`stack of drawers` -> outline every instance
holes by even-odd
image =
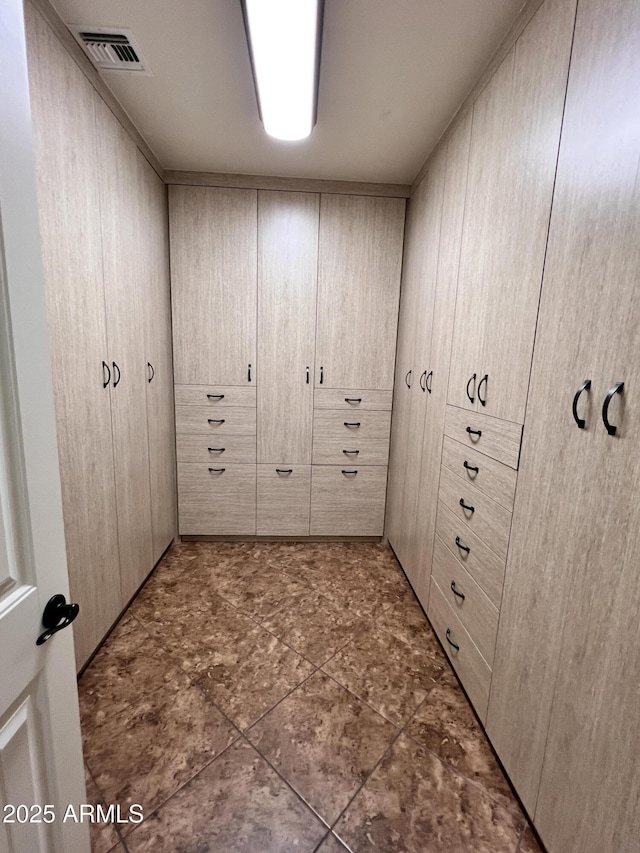
[[[514,499],[522,430],[520,425],[448,405],[446,417],[429,605],[429,617],[481,720],[486,716]]]
[[[209,533],[220,533],[232,535],[251,535],[256,533],[256,389],[249,387],[212,387],[200,385],[176,385],[175,390],[176,412],[176,436],[180,534],[187,535]]]
[[[314,408],[310,535],[367,536],[379,536],[383,533],[390,431],[392,391],[370,390],[328,389],[316,388],[314,396]]]

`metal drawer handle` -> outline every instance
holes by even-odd
[[[306,368],[306,384],[310,384],[310,369],[308,365]]]
[[[358,471],[356,470],[348,470],[342,469],[342,474],[345,475],[357,475]]]
[[[209,473],[221,473],[225,472],[226,468],[208,468]]]
[[[475,396],[470,395],[469,387],[472,381],[475,383],[477,376],[475,372],[469,379],[467,383],[466,390],[466,394],[470,402],[473,403],[475,402]],[[475,389],[473,394],[475,395]]]
[[[485,374],[478,385],[477,392],[478,399],[483,407],[486,406],[486,396],[483,398],[481,395],[481,389],[483,384],[487,385],[488,379],[488,374]]]
[[[252,380],[251,375],[251,371],[252,365],[248,363],[247,380],[249,382],[253,381]]]
[[[463,466],[467,471],[471,471],[477,474],[479,471],[479,467],[470,465],[467,460],[464,460],[463,465]]]
[[[324,372],[323,366],[320,366],[320,384],[323,384]]]
[[[450,639],[451,631],[448,627],[446,633],[446,639],[449,644],[457,651],[461,650],[459,645],[458,645]]]
[[[207,398],[210,399],[222,399],[226,396],[223,394],[207,394]]]
[[[361,426],[361,422],[344,422],[345,427],[350,428],[358,428]]]
[[[102,361],[103,373],[103,388],[106,388],[110,384],[111,378],[111,371],[108,365],[105,361]]]
[[[214,453],[212,452],[220,453],[224,452],[226,448],[222,447],[223,448],[215,448],[209,447],[207,448],[209,452]]]
[[[294,469],[282,469],[276,468],[276,473],[281,474],[291,474],[293,470]]]
[[[466,428],[467,433],[471,436],[471,435],[475,435],[479,438],[480,438],[482,434],[482,430],[476,430],[472,429],[469,425]]]
[[[116,388],[119,383],[121,379],[121,373],[118,365],[114,362],[112,362],[113,369],[114,375],[113,387]],[[117,378],[115,378],[116,372],[117,370]]]
[[[433,370],[431,370],[427,375],[425,382],[426,389],[429,394],[433,393],[432,392]]]
[[[225,419],[208,419],[208,423],[211,424],[223,424],[225,421]]]
[[[155,376],[155,370],[153,366],[150,362],[147,362],[147,367],[149,368],[150,374],[148,379],[148,383],[152,382]]]
[[[357,404],[362,402],[362,398],[344,398],[347,403],[353,404]]]
[[[409,389],[411,388],[410,379],[412,373],[412,369],[410,369],[405,376],[405,380],[404,380],[406,385]]]
[[[572,411],[574,419],[579,429],[584,429],[586,425],[586,420],[579,417],[577,409],[579,400],[583,392],[591,389],[591,380],[587,379],[581,384],[573,398]]]
[[[451,580],[451,589],[454,594],[455,595],[463,601],[464,601],[466,596],[462,593],[457,590],[455,580]]]
[[[470,548],[462,544],[459,536],[456,536],[455,543],[458,548],[466,553],[470,553]]]
[[[610,424],[608,417],[608,411],[612,398],[618,393],[622,394],[624,390],[624,382],[616,382],[608,392],[603,403],[602,414],[602,419],[608,434],[612,436],[616,434],[617,430],[617,426]]]
[[[343,449],[343,451],[342,452],[347,455],[352,454],[357,455],[359,454],[359,450],[349,450]]]
[[[459,502],[461,507],[465,510],[471,512],[469,513],[473,514],[475,510],[475,506],[466,505],[463,498],[461,498]]]
[[[426,385],[426,381],[425,381],[423,385],[423,380],[427,380],[426,379],[427,373],[426,368],[421,375],[419,380],[419,384],[422,391],[426,392],[427,388]]]

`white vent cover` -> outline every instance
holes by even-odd
[[[151,74],[148,64],[144,58],[130,30],[116,27],[101,27],[74,25],[69,25],[69,28],[94,65],[101,70],[118,71],[127,71],[146,74]]]

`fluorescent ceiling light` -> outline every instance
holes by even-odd
[[[316,103],[323,6],[322,0],[242,0],[258,102],[262,121],[268,134],[281,140],[299,140],[309,136],[316,121]]]

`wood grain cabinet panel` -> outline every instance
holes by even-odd
[[[177,467],[178,474],[179,514],[179,527],[181,535],[254,535],[256,531],[256,465],[228,465],[220,463],[210,465],[179,463]]]
[[[514,469],[459,443],[445,436],[443,445],[442,458],[442,464],[463,479],[466,479],[506,509],[512,512],[517,478],[517,473]]]
[[[309,536],[310,523],[311,465],[284,464],[274,465],[258,464],[257,469],[257,535],[292,536]]]
[[[318,274],[318,298],[315,385],[336,389],[355,387],[390,391],[393,387],[394,364],[404,224],[405,200],[398,199],[322,194],[321,199]]]
[[[175,385],[175,405],[198,406],[205,406],[218,409],[231,407],[256,408],[256,387],[243,386],[238,387],[222,386],[191,385]]]
[[[251,382],[256,382],[257,246],[257,190],[226,189],[211,187],[171,186],[169,190],[172,292],[175,380],[177,384],[196,384],[241,386],[249,383],[249,365],[251,365]]]
[[[311,513],[310,535],[329,536],[381,536],[383,531],[387,471],[387,467],[349,465],[341,466],[325,466],[313,465],[312,470]]]
[[[522,430],[521,425],[492,418],[480,413],[468,412],[457,407],[447,406],[444,433],[466,447],[473,449],[502,463],[514,469],[518,468]]]
[[[215,411],[203,406],[176,406],[176,429],[178,433],[191,434],[218,435],[222,434],[237,435],[256,435],[256,409],[240,407],[229,407]]]

